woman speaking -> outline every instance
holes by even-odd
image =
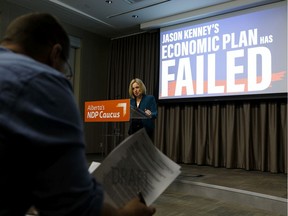
[[[158,113],[157,112],[157,106],[155,98],[153,95],[147,95],[146,92],[146,87],[142,80],[136,78],[132,80],[131,81],[129,86],[130,106],[133,108],[143,113],[148,118],[144,118],[140,119],[131,118],[130,123],[128,134],[130,135],[142,128],[145,128],[147,133],[153,142],[153,140],[155,123],[154,121],[156,118]]]

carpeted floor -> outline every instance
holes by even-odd
[[[153,204],[157,209],[155,216],[287,216],[287,175],[282,173],[280,174],[274,174],[266,172],[256,171],[249,171],[238,169],[215,168],[208,166],[203,166],[180,164],[182,172],[178,177],[162,194]],[[95,161],[101,162],[102,158],[98,155],[87,155],[88,162]]]

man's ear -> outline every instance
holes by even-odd
[[[62,47],[61,45],[57,43],[58,44],[53,45],[52,49],[51,50],[49,58],[50,58],[51,66],[56,69],[59,69],[59,65],[61,65],[61,61],[63,61],[62,56]]]

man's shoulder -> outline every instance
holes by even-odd
[[[13,53],[2,48],[0,48],[0,72],[2,79],[9,79],[11,80],[16,79],[19,81],[28,80],[43,73],[55,76],[61,76],[59,72],[52,68],[25,55]]]

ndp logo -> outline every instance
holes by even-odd
[[[96,101],[85,102],[85,122],[116,122],[129,121],[130,119],[130,100],[128,99],[122,99],[118,100],[114,100]]]

